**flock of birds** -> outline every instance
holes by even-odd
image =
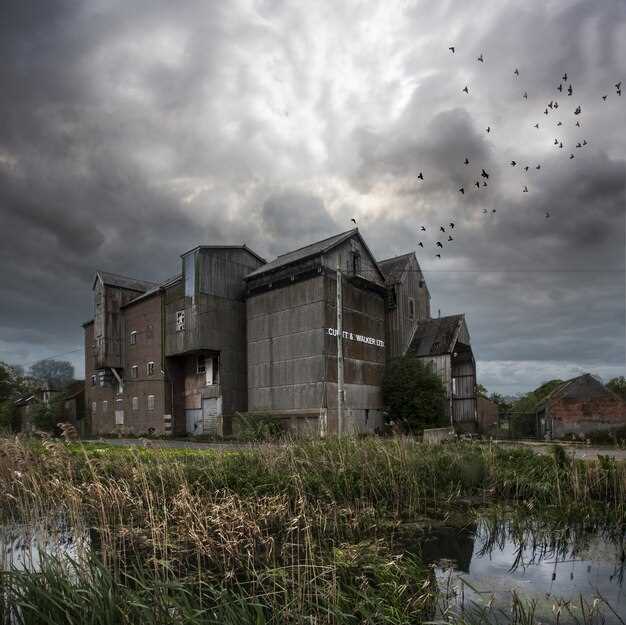
[[[437,236],[436,239],[444,239],[434,241],[434,247],[443,251],[444,243],[448,244],[453,243],[455,239],[446,228],[453,230],[455,226],[454,222],[450,222],[448,226],[440,225],[437,235],[441,233],[448,234],[446,242],[445,237]],[[575,89],[569,79],[568,74],[564,72],[556,89],[561,95],[565,89],[566,97],[572,97]],[[490,174],[485,168],[480,167],[481,171],[477,178],[471,185],[479,191],[487,187]],[[526,164],[522,165],[515,160],[510,160],[510,168],[519,166],[522,173],[527,174],[532,166],[537,171],[541,170],[541,162],[534,165]],[[547,116],[558,111],[561,106],[557,99],[551,99],[546,105],[543,115]],[[582,138],[575,143],[574,151],[570,151],[569,160],[575,159],[575,150],[585,148],[589,143],[586,138]],[[574,128],[582,128],[581,120],[582,108],[580,104],[573,109],[573,114],[576,119]],[[554,139],[553,146],[560,150],[566,148],[563,140],[558,137]],[[621,96],[622,80],[614,84],[617,96]],[[417,176],[418,185],[425,180],[424,174],[421,170]],[[521,193],[529,193],[528,184],[523,183],[521,187]],[[466,195],[465,183],[457,190],[462,196]],[[497,212],[495,208],[490,211],[483,207],[482,214],[493,214]],[[468,96],[470,92],[469,85],[465,85],[461,91]],[[519,69],[515,68],[513,72],[514,79],[519,79],[520,75]],[[463,162],[465,166],[470,166],[470,158],[466,155]],[[484,53],[477,57],[477,62],[484,63]],[[563,126],[563,121],[557,119],[555,127],[559,128]],[[528,101],[528,91],[524,91],[521,98]],[[543,125],[539,122],[535,122],[532,127],[539,129]],[[448,48],[452,54],[456,53],[455,45]],[[485,130],[488,135],[492,132],[491,126],[487,126]],[[428,231],[425,226],[420,226],[420,233]],[[608,93],[602,96],[603,103],[608,99]],[[545,211],[545,218],[550,219],[550,211]],[[420,240],[418,246],[424,248],[424,242]],[[440,259],[442,254],[438,252],[434,256]],[[357,220],[351,219],[355,224]]]

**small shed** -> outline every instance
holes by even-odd
[[[477,428],[477,410],[476,367],[468,330],[464,314],[455,315],[418,321],[407,353],[412,353],[431,367],[433,371],[439,375],[446,390],[448,402],[448,416],[455,429],[468,432],[475,432]]]
[[[570,436],[578,436],[583,437],[591,433],[614,431],[626,427],[626,402],[619,396],[611,391],[599,380],[587,373],[564,382],[558,386],[536,406],[536,413],[538,436],[542,438],[562,438]]]

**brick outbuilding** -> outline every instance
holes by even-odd
[[[606,432],[626,427],[626,402],[590,374],[585,374],[565,382],[557,387],[543,400],[538,405],[536,411],[539,436],[547,438],[561,438],[573,436],[584,436],[594,432]]]

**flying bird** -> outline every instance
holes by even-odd
[[[460,187],[462,188],[459,188],[459,192],[462,194],[466,193],[465,192],[464,187]]]
[[[564,82],[567,81],[567,73],[565,73],[562,78],[562,79]]]
[[[483,181],[483,187],[487,187],[488,185],[486,181]]]
[[[570,160],[575,158],[573,153],[571,153],[569,159],[570,157]]]
[[[606,100],[608,96],[609,95],[603,95],[602,98],[603,101],[607,101]]]
[[[561,126],[562,124],[562,123],[560,120],[558,123],[557,121],[557,126]]]
[[[357,225],[357,222],[355,218],[352,218],[351,221],[352,222],[356,225]]]
[[[559,107],[558,102],[555,101],[553,107],[555,109],[557,109]]]
[[[449,227],[452,229],[454,229],[455,225],[454,222],[450,222]]]
[[[475,185],[478,188],[480,188],[480,183],[481,182],[477,181],[476,180]]]
[[[423,180],[424,178],[423,179],[423,174],[424,173],[420,172],[417,177],[419,180]]]
[[[559,142],[558,139],[555,139],[554,141],[554,145],[558,145]]]
[[[482,52],[479,57],[476,59],[480,62],[484,62],[483,56]]]
[[[560,92],[562,92],[563,86],[561,83],[557,88]]]
[[[454,240],[452,236],[450,235],[449,234],[448,240],[449,242]]]
[[[486,132],[489,133],[490,133],[490,126],[489,126],[486,128]]]
[[[563,144],[561,141],[559,144],[559,148],[561,149],[563,148]]]
[[[536,170],[540,170],[541,169],[541,165],[539,163],[535,168]]]
[[[551,100],[548,105],[548,107],[552,109],[554,104],[555,103]]]
[[[445,232],[445,230],[444,226],[440,226],[440,230],[441,232]]]
[[[528,187],[526,186],[523,187],[523,192],[526,193],[528,193]]]
[[[524,169],[525,173],[526,172],[529,170],[529,166],[525,166]]]
[[[574,113],[575,115],[579,115],[580,114],[582,109],[581,110],[581,106],[579,106],[575,109]]]
[[[620,90],[621,89],[622,81],[619,81],[619,82],[615,84],[615,88],[618,90]]]
[[[568,96],[571,96],[573,93],[572,85],[571,84],[568,86],[568,90],[567,92]]]
[[[550,213],[548,212],[545,213],[545,218],[550,218]]]
[[[513,73],[517,76],[519,76],[519,72],[518,68],[516,68]]]
[[[437,241],[436,243],[436,247],[442,248],[443,247],[441,242]]]
[[[469,94],[468,86],[467,85],[461,90],[464,92],[468,94]]]
[[[484,168],[483,168],[481,172],[481,176],[486,179],[490,178],[489,177],[489,174],[486,172]]]
[[[581,148],[582,146],[583,145],[579,142],[578,142],[575,147],[577,148]]]
[[[516,164],[516,161],[512,160],[510,164],[512,165],[510,166],[516,166],[517,162]]]
[[[455,48],[454,46],[450,46],[448,49],[453,53],[455,53]]]
[[[423,226],[421,226],[420,230],[422,231],[426,231],[426,228]]]
[[[539,123],[537,123],[533,126],[538,129],[539,129]]]
[[[487,209],[486,208],[482,210],[483,214],[486,214],[487,213]]]
[[[547,107],[544,112],[545,115],[548,115],[549,113]]]
[[[424,247],[422,242],[421,241],[418,243],[418,247],[419,246],[423,248]]]
[[[587,143],[586,139],[583,139],[582,145],[584,146],[588,144]]]
[[[440,258],[439,259],[441,258],[441,254],[436,254],[436,258]]]
[[[619,89],[616,91],[617,95],[621,97],[622,93],[621,89]]]
[[[495,214],[496,213],[496,209],[492,209],[492,214]]]
[[[466,165],[468,165],[470,162],[468,158],[465,158],[464,163]]]
[[[579,121],[577,121],[576,124],[577,127],[581,127],[581,125]]]
[[[528,99],[528,95],[527,92],[524,92],[523,96],[521,96],[525,99]]]

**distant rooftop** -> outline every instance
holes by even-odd
[[[157,283],[133,278],[113,273],[101,271],[97,271],[96,278],[99,277],[105,285],[117,287],[135,291],[142,293],[157,286]]]
[[[441,355],[451,353],[454,348],[454,339],[458,335],[457,330],[464,321],[464,314],[458,314],[449,316],[418,321],[412,341],[408,351],[418,356]]]
[[[414,254],[412,252],[377,262],[384,275],[387,282],[392,283],[399,281],[409,261]]]

